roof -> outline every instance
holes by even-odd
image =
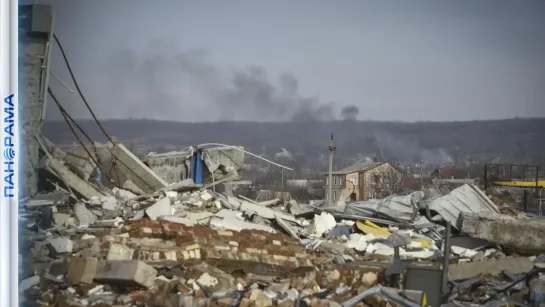
[[[357,172],[364,172],[375,168],[385,163],[386,162],[372,162],[364,161],[352,165],[337,171],[332,172],[333,175],[340,175],[352,173]]]
[[[471,184],[466,184],[456,189],[455,189],[448,194],[432,200],[428,203],[430,209],[435,211],[442,216],[445,221],[449,221],[453,227],[457,228],[457,221],[458,217],[461,212],[471,212],[476,213],[485,212],[500,213],[496,205],[477,187]]]

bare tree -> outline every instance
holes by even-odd
[[[376,194],[376,198],[382,198],[396,194],[400,193],[402,190],[402,174],[398,171],[394,169],[389,169],[373,174],[372,175],[372,188]]]
[[[286,186],[286,191],[289,192],[292,198],[301,203],[305,203],[312,199],[308,189],[306,185],[295,185],[289,184],[287,185]]]

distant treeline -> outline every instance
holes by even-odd
[[[306,122],[287,122],[269,123],[247,122],[216,122],[188,123],[139,119],[135,120],[106,120],[102,122],[106,130],[118,140],[149,144],[159,147],[166,144],[179,146],[194,145],[211,142],[238,145],[242,145],[254,152],[272,154],[284,147],[293,153],[305,155],[327,154],[329,137],[333,132],[338,155],[347,156],[357,154],[374,155],[387,159],[396,159],[402,161],[414,161],[435,159],[439,162],[466,156],[504,156],[515,157],[523,161],[542,159],[545,152],[545,117],[534,119],[513,119],[482,121],[450,122],[418,122],[414,123],[358,121]],[[47,121],[44,128],[46,136],[56,144],[66,144],[75,140],[64,121]],[[96,141],[105,142],[104,137],[94,122],[90,120],[77,120],[81,127]]]

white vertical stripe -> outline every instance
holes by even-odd
[[[12,282],[10,279],[9,251],[10,245],[9,235],[10,227],[10,210],[8,201],[3,196],[4,186],[3,170],[0,177],[0,259],[0,306],[10,306],[10,294],[9,286]],[[7,1],[0,1],[0,96],[2,107],[1,109],[3,112],[4,98],[10,94],[9,81],[9,72],[10,68],[9,61],[9,43],[10,23],[9,12],[10,3]],[[4,146],[3,142],[5,133],[4,132],[3,115],[2,118],[0,146],[1,150],[0,159],[0,166],[2,170],[4,165],[4,155],[3,157]]]
[[[0,306],[18,306],[18,300],[18,175],[19,138],[18,133],[19,116],[18,106],[18,2],[14,0],[0,1],[0,102],[2,106],[0,110],[1,134],[0,143],[0,193]],[[4,120],[9,113],[5,111],[8,106],[3,99],[14,94],[10,101],[14,104],[13,115],[14,122],[11,131],[14,135],[10,141],[15,146],[11,148],[15,155],[6,156],[5,138],[9,136],[5,129],[12,124]],[[15,189],[8,191],[15,196],[11,198],[4,197],[4,188],[9,185],[6,182],[6,160],[13,161],[12,169],[14,173],[13,177],[7,177],[8,181],[11,180],[14,184]]]
[[[16,107],[14,113],[16,121],[14,128],[14,144],[16,144],[14,162],[15,175],[13,179],[15,184],[14,198],[11,198],[9,202],[10,214],[10,236],[11,242],[9,250],[10,252],[9,264],[11,269],[9,280],[11,298],[8,306],[19,306],[18,299],[18,275],[19,267],[18,263],[19,247],[18,241],[19,237],[18,220],[19,220],[18,213],[19,183],[20,185],[19,174],[19,164],[22,138],[20,138],[20,122],[19,107],[20,103],[18,87],[18,21],[18,0],[10,0],[10,62],[10,93],[15,94],[14,101]]]

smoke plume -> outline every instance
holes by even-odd
[[[271,78],[263,67],[257,66],[229,71],[213,63],[205,51],[201,50],[181,51],[173,44],[162,41],[152,43],[144,52],[127,51],[119,52],[112,58],[100,87],[103,91],[103,96],[99,99],[109,103],[96,104],[96,112],[105,118],[145,118],[181,121],[209,121],[222,120],[237,121],[241,120],[252,121],[315,121],[335,119],[333,103],[323,102],[317,98],[304,96],[299,93],[299,82],[296,77],[288,73],[282,75],[277,78]],[[111,107],[114,102],[116,107]]]
[[[357,120],[357,117],[359,113],[359,107],[358,107],[354,105],[350,105],[342,108],[341,113],[341,118],[344,120]]]

